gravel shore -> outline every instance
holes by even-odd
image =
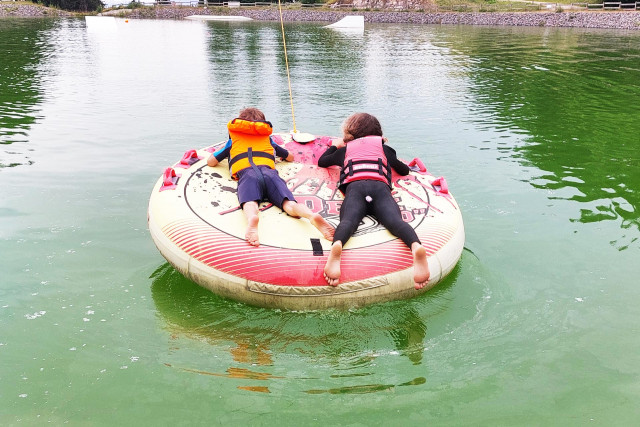
[[[366,23],[400,23],[423,24],[474,25],[513,26],[569,27],[640,30],[640,11],[617,11],[516,12],[415,12],[321,11],[304,9],[302,10],[283,10],[283,20],[290,22],[335,22],[348,15],[364,15]],[[112,10],[111,15],[142,19],[181,19],[190,15],[239,15],[262,21],[279,21],[278,9],[228,9],[216,8],[208,9],[200,8],[163,6],[130,10]],[[0,4],[0,17],[9,16],[27,17],[70,16],[70,13],[46,8],[40,6]]]
[[[366,23],[401,23],[424,24],[479,25],[510,26],[570,27],[591,28],[624,29],[640,30],[640,11],[608,12],[587,11],[583,12],[480,12],[440,12],[436,13],[422,12],[375,12],[359,11],[339,12],[335,11],[285,10],[282,17],[286,21],[336,22],[348,15],[364,15]],[[196,8],[172,8],[158,7],[151,9],[135,9],[129,17],[153,19],[180,19],[190,15],[218,15],[225,14],[246,16],[256,20],[267,21],[279,21],[279,12],[273,9],[251,10],[228,10]]]
[[[34,5],[17,4],[9,3],[0,3],[0,17],[16,17],[20,18],[45,17],[63,17],[74,16],[74,14],[69,12],[63,11],[34,4]]]

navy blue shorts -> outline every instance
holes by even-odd
[[[238,186],[237,193],[240,205],[241,207],[245,203],[251,201],[255,201],[259,202],[266,199],[274,205],[282,209],[282,204],[287,199],[293,201],[296,200],[283,179],[279,176],[277,171],[267,166],[257,166],[264,177],[265,188],[263,193],[261,183],[256,171],[251,167],[238,172]]]

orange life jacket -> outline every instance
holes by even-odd
[[[227,125],[231,141],[232,141],[229,164],[232,177],[237,178],[238,171],[254,166],[265,165],[275,169],[275,156],[274,149],[271,144],[270,137],[272,133],[272,126],[270,122],[258,121],[252,121],[240,119],[233,119]]]

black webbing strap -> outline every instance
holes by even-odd
[[[354,172],[353,165],[354,164],[353,160],[349,160],[346,168],[348,176],[352,176]],[[357,160],[356,163],[359,163]]]
[[[262,199],[261,200],[265,199],[267,195],[265,179],[259,167],[254,163],[253,158],[253,151],[251,147],[249,147],[247,153],[248,160],[257,177],[259,181],[261,191],[261,195]],[[256,153],[257,154],[260,152]]]
[[[379,173],[385,177],[386,177],[388,184],[391,185],[392,179],[392,173],[391,168],[388,164],[384,165],[381,158],[380,160],[379,158]],[[387,173],[383,173],[383,168],[385,168]]]
[[[320,239],[316,238],[310,238],[311,245],[313,250],[313,255],[316,256],[323,256],[323,251],[322,246],[320,242]]]

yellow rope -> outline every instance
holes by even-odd
[[[281,4],[280,0],[278,2],[280,17],[282,33],[283,44],[287,75],[290,100],[292,114],[293,124],[293,132],[295,133],[297,132],[296,128],[294,108],[292,95],[291,82],[289,72],[289,67],[288,63],[286,45],[284,28]]]

